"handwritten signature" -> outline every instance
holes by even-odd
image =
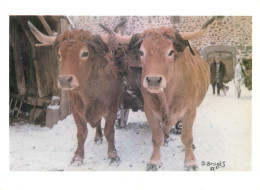
[[[209,170],[212,171],[218,170],[218,169],[226,167],[226,161],[213,162],[209,161],[202,161],[201,164],[201,166],[205,167],[209,167]]]

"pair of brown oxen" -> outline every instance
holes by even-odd
[[[193,141],[192,128],[196,114],[196,110],[204,98],[208,88],[210,76],[208,64],[201,58],[197,51],[190,47],[188,40],[197,39],[205,33],[209,24],[213,22],[215,18],[214,16],[197,31],[186,33],[180,33],[172,28],[165,27],[145,30],[143,33],[130,36],[123,36],[113,33],[114,38],[110,38],[112,35],[92,35],[88,30],[78,30],[66,31],[63,35],[57,36],[46,36],[42,34],[30,23],[28,23],[32,32],[39,41],[46,44],[58,44],[58,56],[60,67],[60,74],[58,78],[58,84],[60,88],[67,90],[71,101],[72,112],[77,128],[77,133],[78,145],[72,160],[73,164],[80,165],[83,163],[84,155],[84,144],[88,134],[87,121],[92,127],[96,127],[95,142],[102,142],[103,133],[101,127],[101,117],[105,118],[104,134],[108,143],[108,158],[111,163],[119,163],[120,159],[115,148],[114,137],[115,132],[114,125],[117,114],[117,109],[122,100],[123,88],[123,81],[118,69],[114,64],[109,44],[113,43],[117,44],[127,44],[130,51],[138,52],[142,65],[142,86],[141,90],[144,101],[144,109],[147,119],[152,131],[153,152],[146,169],[149,170],[158,170],[161,165],[160,153],[160,149],[164,142],[168,143],[169,132],[172,126],[181,118],[183,122],[183,127],[181,137],[182,142],[185,147],[185,153],[184,170],[196,170],[196,160],[192,149]]]

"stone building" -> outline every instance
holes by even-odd
[[[211,63],[216,55],[220,56],[226,65],[228,77],[226,82],[232,79],[234,75],[234,69],[236,62],[236,56],[240,54],[243,58],[252,59],[252,16],[227,16],[214,22],[210,27],[206,34],[204,34],[199,40],[190,41],[191,46],[197,49],[205,60],[209,63]],[[121,20],[126,18],[127,22],[122,29],[124,35],[130,35],[136,33],[141,33],[144,29],[166,26],[175,28],[181,32],[187,32],[199,29],[211,16],[76,16],[72,16],[71,18],[78,29],[87,29],[97,34],[101,34],[104,33],[103,29],[97,24],[101,23],[111,28],[115,27]]]

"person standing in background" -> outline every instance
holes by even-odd
[[[235,75],[234,79],[235,87],[235,96],[238,98],[240,98],[241,92],[241,86],[243,83],[243,75],[242,70],[245,71],[245,65],[244,67],[242,59],[239,55],[239,57],[237,57],[237,61],[235,69]]]
[[[211,65],[210,67],[211,77],[211,83],[213,90],[213,96],[215,93],[215,88],[217,85],[217,95],[220,95],[220,91],[223,87],[223,79],[226,74],[226,69],[225,65],[221,60],[219,56],[217,56],[216,55],[215,60]]]

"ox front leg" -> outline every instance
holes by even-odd
[[[163,143],[164,139],[164,134],[162,126],[160,124],[160,120],[155,117],[149,108],[145,108],[145,112],[147,119],[152,131],[152,135],[153,151],[152,155],[146,169],[148,171],[156,171],[160,168],[162,163],[161,164],[160,153],[160,149]]]
[[[103,138],[102,130],[101,125],[101,118],[94,126],[96,129],[95,137],[94,140],[95,144],[102,144]]]
[[[104,131],[104,134],[107,140],[108,144],[108,153],[109,165],[114,165],[118,166],[120,163],[120,159],[117,153],[115,146],[115,139],[114,141],[115,131],[114,126],[117,114],[117,109],[113,109],[115,110],[110,110],[110,112],[107,118],[106,119]]]
[[[79,166],[83,164],[84,156],[84,146],[88,133],[87,125],[84,119],[81,118],[78,114],[74,113],[73,112],[73,116],[77,127],[77,135],[78,145],[71,162],[71,164],[78,166]]]
[[[194,110],[188,110],[185,114],[183,120],[183,127],[181,137],[182,143],[184,144],[185,148],[185,157],[184,166],[184,170],[188,171],[193,170],[197,170],[196,160],[195,156],[193,152],[193,138],[192,129],[196,114],[196,109],[192,109]]]

